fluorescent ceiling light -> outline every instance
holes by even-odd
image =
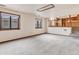
[[[56,6],[53,4],[49,4],[45,6],[38,9],[36,10],[40,12],[45,11],[49,9],[54,8]]]

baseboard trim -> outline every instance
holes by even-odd
[[[27,36],[14,39],[10,40],[8,40],[0,42],[0,45],[2,43],[6,43],[12,41],[18,40],[26,38],[28,38],[40,35],[45,34],[47,33],[41,33],[39,34],[38,34]]]
[[[63,36],[72,37],[76,37],[74,36],[69,36],[72,34],[68,35],[65,35],[59,34],[47,33],[48,34],[54,35]]]

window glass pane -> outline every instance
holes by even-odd
[[[38,20],[39,19],[35,18],[35,28],[38,28]]]
[[[40,18],[39,23],[39,28],[42,28],[42,20]]]
[[[4,29],[10,29],[10,15],[5,13],[1,13],[2,20],[1,21],[1,28]]]
[[[18,23],[19,16],[13,15],[11,15],[11,28],[18,28],[18,25],[19,21]]]

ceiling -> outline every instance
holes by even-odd
[[[21,12],[26,13],[37,13],[41,15],[47,16],[51,16],[49,15],[54,14],[65,9],[71,8],[77,6],[79,6],[79,4],[55,4],[55,8],[50,9],[46,11],[41,12],[37,12],[36,10],[41,7],[47,5],[45,4],[4,4],[6,7],[7,8]]]
[[[27,13],[34,13],[34,11],[35,11],[42,6],[46,5],[44,4],[5,4],[7,8],[11,9],[22,12]]]

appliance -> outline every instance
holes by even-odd
[[[40,12],[48,10],[55,7],[55,5],[53,4],[49,4],[47,5],[42,7],[36,10]]]

